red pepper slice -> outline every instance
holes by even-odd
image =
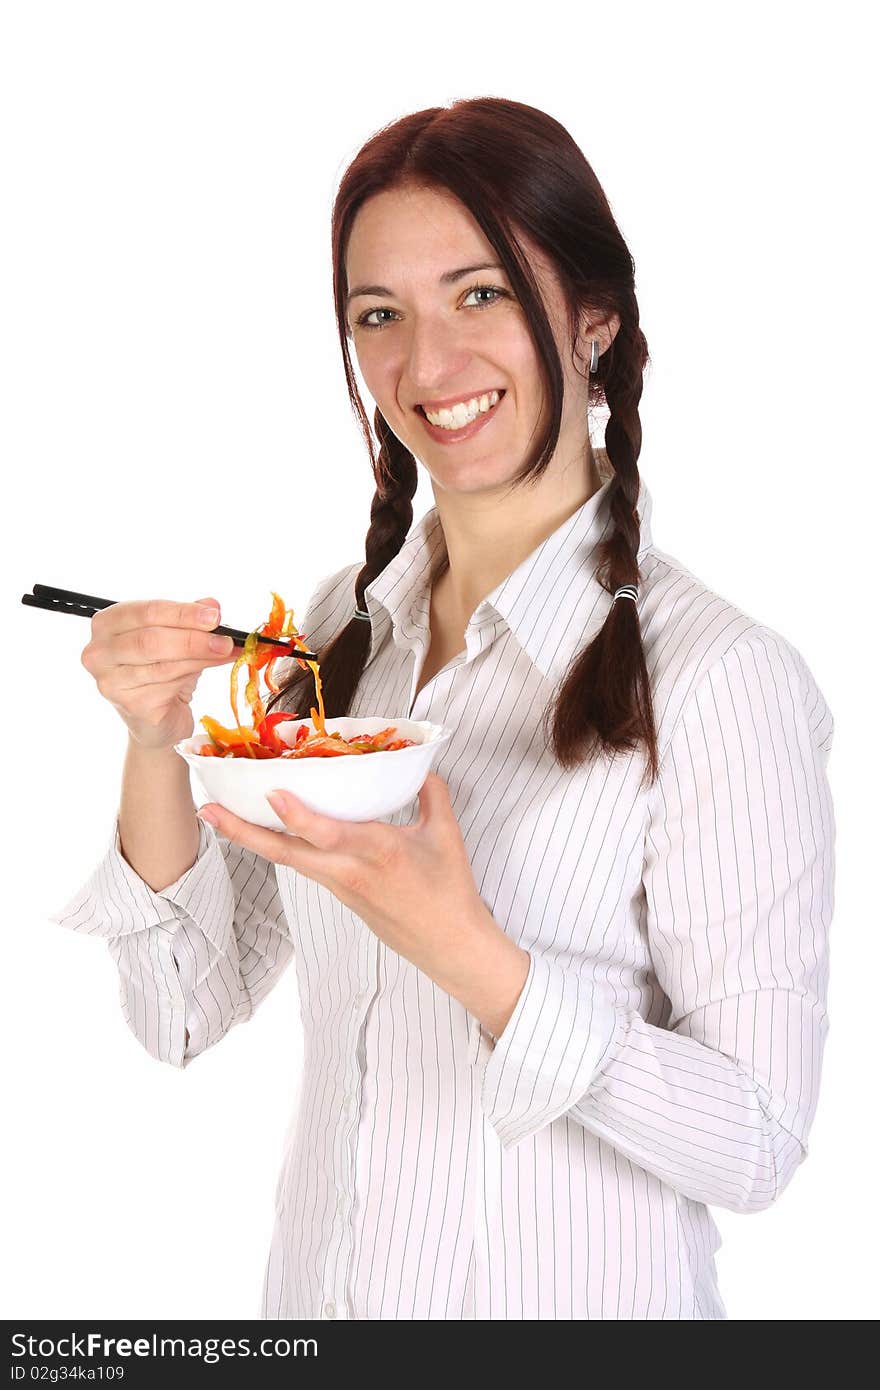
[[[276,725],[282,721],[297,719],[297,715],[288,711],[277,711],[266,715],[256,728],[261,742],[265,745],[273,749],[279,754],[286,750],[288,745],[283,742],[276,731]]]

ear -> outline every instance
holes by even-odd
[[[606,319],[591,319],[585,310],[580,319],[580,332],[577,357],[582,362],[585,374],[588,372],[591,354],[591,344],[595,339],[598,343],[598,353],[600,357],[608,350],[620,327],[620,319],[618,314],[614,313]]]

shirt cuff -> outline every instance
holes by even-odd
[[[532,950],[528,975],[516,1006],[490,1054],[481,1080],[482,1111],[495,1130],[505,1151],[530,1137],[575,1104],[595,1081],[626,1033],[626,1011],[614,1007],[601,985],[552,961],[538,950]]]
[[[192,916],[219,954],[226,950],[231,929],[232,890],[221,849],[213,829],[199,819],[198,858],[176,881],[156,893],[135,871],[122,854],[117,811],[114,816],[110,842],[104,856],[86,882],[62,909],[48,917],[50,922],[85,934],[110,939],[157,927],[173,927],[181,920],[181,913]]]

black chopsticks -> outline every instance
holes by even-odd
[[[40,584],[34,584],[31,594],[22,594],[21,602],[26,605],[50,611],[61,612],[91,618],[98,610],[112,606],[117,600],[110,600]],[[317,661],[317,654],[296,648],[289,639],[271,637],[257,633],[258,641],[285,648],[293,655],[302,660]],[[249,633],[220,624],[210,632],[231,637],[236,646],[243,646]]]

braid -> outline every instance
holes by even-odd
[[[640,538],[640,523],[637,510],[640,482],[637,461],[641,447],[642,433],[638,407],[642,386],[641,370],[629,379],[624,366],[631,355],[626,349],[626,327],[622,324],[616,338],[624,336],[623,351],[617,350],[618,363],[612,363],[604,384],[604,393],[610,412],[605,432],[606,451],[613,468],[613,476],[609,491],[609,503],[615,526],[614,532],[600,547],[601,562],[596,574],[600,582],[611,594],[622,584],[639,582],[637,556]]]
[[[365,543],[365,563],[357,576],[355,587],[356,606],[365,609],[364,590],[386,567],[399,552],[411,527],[413,515],[412,501],[418,485],[418,469],[412,453],[399,441],[377,408],[374,418],[374,427],[380,446],[376,470],[376,489],[371,506],[370,524]]]
[[[571,768],[599,743],[607,752],[630,751],[645,739],[647,748],[647,772],[656,779],[658,762],[651,693],[636,603],[613,600],[598,635],[577,655],[564,680],[554,709],[551,736],[556,756],[564,767]],[[637,462],[643,438],[638,408],[642,390],[647,344],[638,326],[638,312],[634,295],[630,292],[626,319],[621,313],[621,324],[610,349],[600,361],[599,387],[611,412],[605,430],[605,451],[613,472],[608,495],[614,533],[598,545],[597,581],[611,594],[626,583],[638,585],[640,577],[638,562],[640,523],[637,508],[640,486]]]
[[[370,524],[365,543],[365,563],[356,576],[352,613],[346,624],[316,652],[320,670],[326,718],[339,717],[347,713],[370,653],[371,627],[354,616],[354,606],[365,609],[364,591],[400,551],[411,526],[413,514],[412,500],[418,485],[418,469],[412,454],[393,433],[377,408],[373,423],[381,447],[374,473],[377,485],[371,506]],[[292,676],[266,704],[267,714],[272,706],[295,711],[303,718],[314,702],[314,678],[310,667],[306,672],[296,665]]]

